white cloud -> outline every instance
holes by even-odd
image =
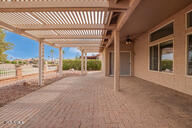
[[[68,52],[72,54],[78,55],[76,54],[81,55],[81,52],[78,48],[70,47]],[[99,54],[98,52],[90,52],[92,53],[87,53],[87,56],[93,56]]]
[[[80,50],[79,50],[76,48],[74,48],[70,47],[69,50],[70,53],[75,54],[73,53],[80,54],[81,53]]]
[[[9,54],[7,58],[8,60],[12,60],[17,59],[17,58]]]
[[[100,53],[94,52],[90,53],[87,53],[87,56],[94,56]]]

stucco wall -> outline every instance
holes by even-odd
[[[135,76],[155,83],[160,84],[167,87],[186,93],[192,95],[192,75],[191,77],[186,75],[186,43],[186,34],[192,32],[192,29],[188,30],[186,29],[185,18],[185,13],[191,10],[192,10],[192,4],[186,8],[177,13],[171,17],[167,19],[158,25],[147,32],[141,35],[136,41],[134,45],[134,72]],[[160,72],[152,71],[149,70],[149,44],[153,44],[164,41],[167,39],[171,39],[172,37],[174,41],[174,73],[164,73]],[[152,43],[149,43],[148,38],[149,33],[166,24],[171,21],[174,21],[174,35],[161,39]]]
[[[113,43],[109,48],[105,48],[103,51],[104,61],[105,59],[104,63],[105,61],[105,66],[103,67],[103,71],[105,74],[105,76],[109,76],[110,74],[110,55],[109,57],[110,52],[114,51],[114,48]],[[133,45],[126,45],[125,42],[121,42],[120,47],[120,52],[124,52],[126,51],[130,52],[131,56],[131,63],[130,61],[131,67],[130,67],[131,69],[131,76],[135,75],[134,74],[134,70],[133,66],[134,67],[133,52]]]

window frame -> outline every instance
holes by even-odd
[[[148,33],[148,42],[149,44],[153,44],[153,42],[158,42],[160,40],[165,40],[163,39],[168,38],[174,35],[175,33],[175,28],[174,30],[175,26],[175,20],[173,19],[171,20],[170,21],[165,23],[162,25],[161,25]],[[170,24],[173,23],[173,34],[171,34],[167,36],[161,38],[154,41],[151,41],[151,34],[157,31]]]
[[[174,75],[175,73],[175,35],[174,37],[175,33],[175,19],[171,18],[173,19],[170,19],[170,20],[159,25],[155,27],[150,31],[148,33],[148,42],[147,40],[148,44],[148,71],[158,73],[166,74],[170,75]],[[166,72],[162,72],[159,70],[160,68],[160,61],[158,61],[158,67],[158,71],[150,70],[150,47],[156,45],[158,45],[158,60],[160,60],[160,43],[167,42],[165,41],[169,41],[172,40],[173,42],[173,71],[170,73]],[[152,42],[150,42],[150,37],[151,33],[152,33],[162,28],[171,23],[173,22],[173,28],[174,26],[173,31],[174,29],[173,34],[167,36],[159,39]]]
[[[175,57],[175,53],[174,55],[175,51],[174,48],[175,50],[174,45],[175,47],[174,42],[175,44],[174,38],[168,38],[170,39],[165,39],[157,42],[148,46],[148,54],[149,52],[148,56],[149,60],[148,58],[148,70],[152,72],[156,72],[168,74],[174,74],[174,67],[175,63],[174,65]],[[172,41],[173,45],[173,71],[171,72],[166,72],[160,71],[160,60],[161,62],[160,57],[160,44],[167,42],[168,41]],[[150,67],[150,47],[156,46],[154,45],[158,45],[158,70],[157,71],[155,70],[151,70]]]
[[[175,59],[174,54],[175,56],[174,51],[174,39],[168,39],[168,40],[161,42],[157,45],[159,45],[158,49],[159,47],[159,67],[158,71],[162,73],[170,73],[168,74],[173,73],[174,73],[174,57]],[[172,68],[172,72],[167,72],[161,71],[161,50],[160,45],[163,43],[169,42],[167,41],[172,41],[173,47],[173,61]]]
[[[192,31],[187,33],[186,34],[185,41],[186,39],[185,43],[186,41],[185,45],[186,43],[185,52],[185,75],[188,77],[192,78],[192,75],[189,75],[188,72],[188,36],[192,35]]]
[[[192,9],[188,11],[185,13],[185,29],[187,30],[192,29],[192,26],[188,27],[188,13],[192,13]]]
[[[185,31],[186,29],[185,38],[185,76],[189,78],[192,78],[192,75],[188,75],[188,36],[191,35],[192,35],[192,26],[190,27],[188,27],[188,23],[187,16],[188,13],[192,12],[192,9],[191,9],[185,12]]]
[[[149,56],[149,64],[148,69],[151,71],[158,72],[159,70],[159,63],[160,65],[159,60],[159,52],[160,54],[159,49],[159,44],[156,44],[149,46],[148,50],[149,54],[148,58]],[[156,46],[158,47],[158,66],[157,70],[153,70],[149,67],[151,67],[151,57],[150,52],[151,54],[150,49],[152,47],[153,47]]]

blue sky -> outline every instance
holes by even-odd
[[[40,44],[36,41],[30,39],[23,36],[21,36],[12,32],[7,31],[3,31],[6,33],[5,41],[10,42],[14,44],[14,48],[10,50],[6,51],[7,56],[8,54],[8,59],[21,59],[34,58],[38,57],[39,45]],[[80,56],[80,51],[76,48],[63,48],[64,52],[65,50],[64,58],[67,59],[72,59],[76,57],[76,56]],[[54,51],[54,58],[58,58],[59,54],[59,50],[48,45],[45,45],[45,59],[48,59],[48,56],[50,56],[50,50],[53,49]],[[87,55],[91,55],[95,53],[90,53]]]

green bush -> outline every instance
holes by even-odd
[[[11,62],[8,60],[5,61],[6,64],[10,64]]]
[[[13,64],[17,64],[17,62],[15,61],[10,62]]]
[[[172,72],[173,68],[173,61],[171,60],[165,60],[161,61],[161,71],[163,71],[167,69],[171,70]]]
[[[75,59],[77,60],[63,60],[63,70],[75,69],[76,70],[81,70],[81,60],[79,59]],[[99,60],[88,60],[87,63],[87,69],[90,70],[101,70],[101,61]]]

